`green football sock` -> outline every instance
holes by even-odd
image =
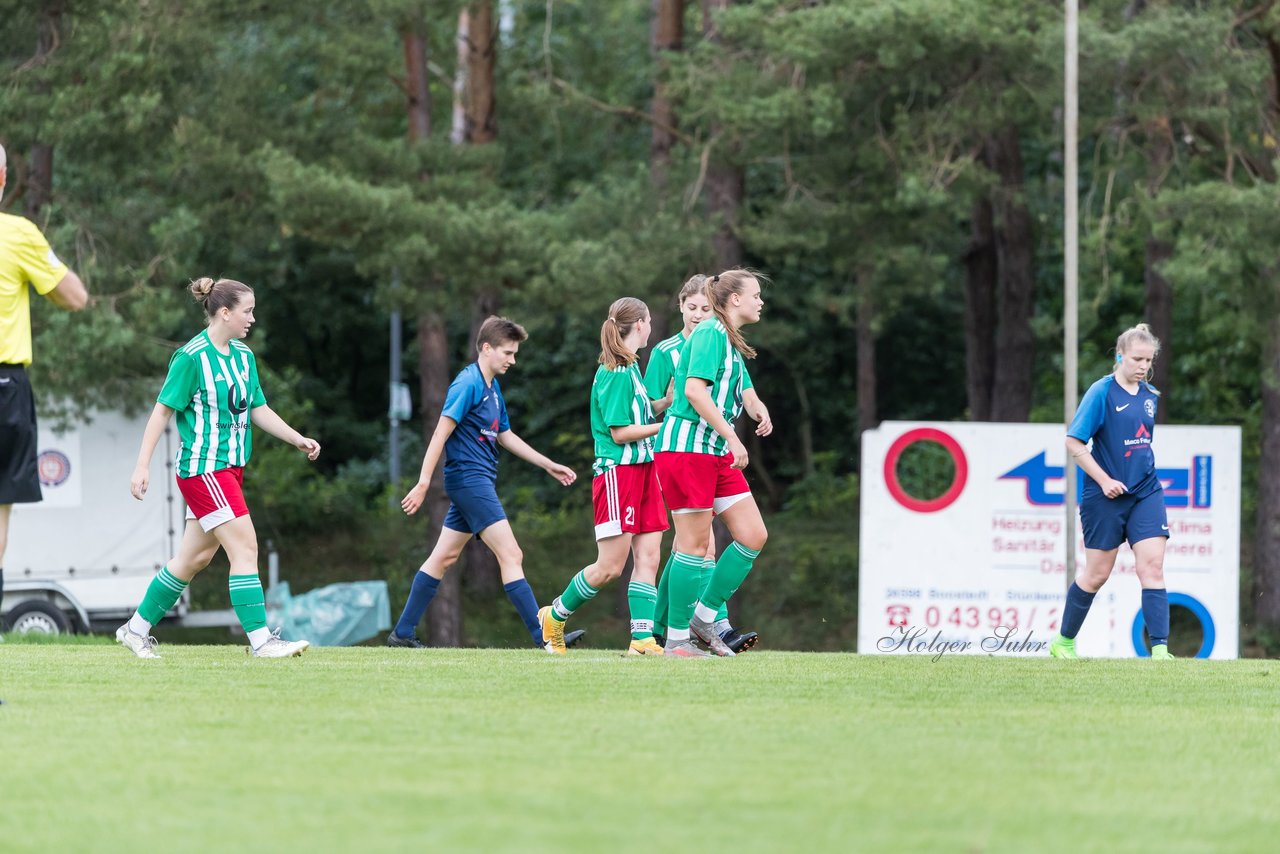
[[[255,575],[230,575],[229,586],[231,602],[236,615],[247,634],[266,627],[265,597],[259,577]]]
[[[669,604],[669,593],[670,571],[675,558],[674,548],[661,573],[657,586],[653,634],[665,637],[666,633]]]
[[[170,608],[172,608],[189,584],[171,574],[165,565],[153,579],[149,585],[143,600],[137,609],[139,615],[153,626],[159,623]]]
[[[716,564],[715,558],[708,557],[704,561],[699,590],[699,600],[704,596],[712,578]],[[728,611],[727,602],[721,604],[716,618],[718,620],[728,620]]]
[[[597,595],[598,589],[590,585],[586,579],[586,573],[585,568],[573,577],[561,595],[552,603],[552,613],[556,619],[563,621],[568,619],[577,609]]]
[[[707,608],[718,611],[737,590],[749,573],[759,552],[745,547],[735,541],[726,549],[717,562],[709,584],[700,598],[700,603]]]
[[[699,557],[674,552],[671,568],[667,571],[671,573],[669,595],[668,629],[679,630],[687,631],[694,606],[698,597],[703,560]]]
[[[628,584],[628,597],[630,616],[631,637],[637,640],[652,637],[657,597],[657,588],[651,584],[633,581]]]

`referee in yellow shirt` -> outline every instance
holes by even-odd
[[[87,304],[88,294],[80,278],[60,261],[35,225],[23,217],[0,213],[0,599],[3,591],[3,563],[12,504],[39,502],[42,497],[37,468],[37,427],[34,398],[25,367],[33,361],[29,306],[29,285],[63,309],[80,310]],[[4,148],[0,145],[0,196],[2,200],[7,176],[7,160]]]

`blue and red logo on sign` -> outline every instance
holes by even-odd
[[[39,479],[42,486],[49,487],[56,487],[66,482],[71,472],[71,464],[69,458],[61,452],[56,450],[47,450],[40,453],[37,458],[37,467]]]
[[[1193,457],[1190,468],[1156,468],[1156,474],[1163,486],[1166,507],[1177,508],[1206,509],[1212,505],[1212,455],[1198,455]],[[1027,501],[1034,506],[1062,506],[1065,495],[1061,492],[1049,492],[1048,481],[1063,481],[1065,467],[1047,464],[1046,453],[1042,450],[1039,454],[1021,463],[999,477],[1002,480],[1024,480]],[[1077,499],[1082,495],[1084,480],[1089,476],[1077,468]]]

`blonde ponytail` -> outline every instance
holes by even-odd
[[[646,304],[637,298],[624,297],[615,301],[610,307],[607,319],[602,325],[600,334],[601,352],[598,362],[612,371],[622,366],[629,366],[638,360],[638,355],[625,346],[624,342],[636,323],[650,315]]]

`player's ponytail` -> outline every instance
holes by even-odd
[[[209,277],[203,277],[190,282],[189,290],[195,300],[201,303],[205,310],[207,317],[212,318],[222,307],[233,311],[245,296],[254,293],[250,287],[238,281],[226,279],[213,279]]]
[[[764,281],[763,275],[746,269],[736,268],[707,279],[705,285],[705,294],[714,313],[725,328],[730,344],[746,358],[755,358],[756,352],[746,341],[740,330],[731,321],[728,314],[728,303],[730,295],[742,293],[750,280]]]
[[[638,360],[638,355],[625,345],[625,339],[632,331],[636,323],[649,317],[649,312],[645,303],[637,298],[624,297],[615,301],[610,307],[608,316],[602,325],[600,334],[601,352],[598,362],[610,370],[630,365]]]
[[[1122,362],[1123,355],[1134,345],[1140,343],[1150,344],[1153,348],[1152,361],[1159,355],[1161,347],[1159,339],[1153,334],[1148,324],[1140,323],[1122,332],[1118,337],[1116,344],[1116,363],[1113,371],[1118,370]],[[1152,371],[1149,367],[1145,380],[1149,383],[1152,376]]]

